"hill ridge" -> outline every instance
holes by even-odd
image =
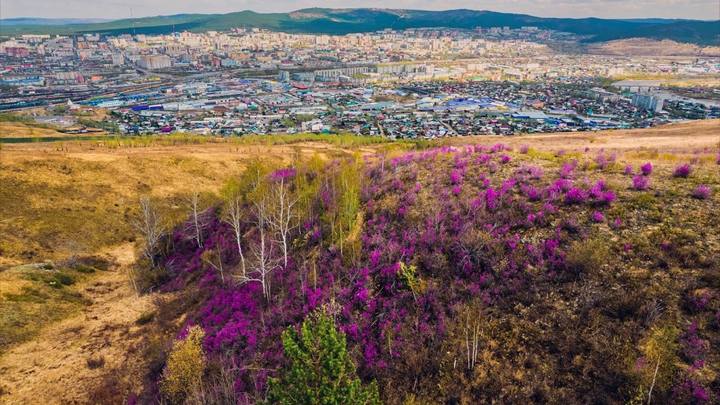
[[[720,43],[720,21],[647,19],[559,18],[548,18],[522,14],[505,13],[486,10],[454,9],[436,11],[411,9],[347,8],[338,9],[317,7],[301,9],[285,13],[262,13],[246,10],[223,14],[182,14],[114,20],[108,22],[58,25],[28,24],[0,24],[0,36],[9,36],[28,33],[65,34],[100,33],[111,34],[135,33],[140,34],[162,34],[182,30],[199,32],[213,30],[226,30],[237,27],[260,28],[293,33],[336,34],[371,32],[389,28],[400,30],[414,28],[449,28],[466,29],[500,27],[518,28],[524,26],[568,32],[585,37],[587,42],[599,42],[637,37],[662,40],[667,39],[701,45],[712,45]]]

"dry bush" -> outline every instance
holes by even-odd
[[[203,375],[205,371],[206,361],[202,346],[202,340],[204,336],[204,332],[202,328],[198,326],[194,326],[189,329],[186,339],[176,341],[170,354],[164,371],[161,383],[161,392],[169,399],[179,402],[201,389]]]
[[[598,239],[576,241],[572,244],[567,252],[566,263],[569,270],[577,274],[581,274],[600,270],[604,265],[608,263],[610,256],[610,249],[606,241]]]

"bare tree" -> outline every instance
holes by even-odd
[[[298,198],[292,195],[289,185],[285,183],[285,178],[273,185],[270,191],[270,198],[273,204],[272,209],[268,210],[268,214],[266,220],[270,228],[276,237],[276,242],[281,245],[283,252],[284,266],[288,265],[288,255],[290,234],[294,228],[294,207],[298,200]]]
[[[240,195],[237,194],[229,198],[225,215],[224,221],[232,227],[236,240],[237,247],[241,262],[242,277],[246,276],[246,266],[244,254],[242,247],[242,228],[243,208]]]
[[[648,405],[651,404],[652,394],[655,385],[660,364],[661,364],[661,359],[659,355],[658,358],[654,372],[653,377],[648,393],[648,402],[647,400]]]
[[[258,241],[251,249],[254,259],[251,267],[246,275],[241,275],[236,277],[239,283],[254,282],[259,282],[262,286],[264,298],[269,301],[270,297],[270,280],[269,276],[272,271],[278,267],[279,261],[275,258],[273,242],[267,235],[268,221],[267,221],[269,210],[267,197],[264,197],[253,203],[256,218],[256,222],[258,233]]]
[[[200,197],[198,192],[194,192],[188,197],[188,202],[191,208],[191,221],[188,225],[188,230],[194,233],[194,238],[199,248],[203,248],[203,243],[202,232],[205,225],[201,222],[200,215]]]
[[[211,254],[209,250],[204,252],[207,253],[202,256],[202,260],[211,267],[215,269],[221,276],[221,280],[224,285],[225,282],[224,271],[221,252],[219,246],[216,246],[216,252],[217,264],[210,256]]]
[[[473,370],[477,362],[479,345],[480,325],[477,318],[471,319],[471,314],[468,312],[466,319],[464,330],[465,336],[465,346],[467,358],[467,367],[469,370]]]
[[[141,234],[144,240],[143,254],[151,263],[154,268],[156,266],[155,257],[160,242],[165,232],[165,230],[158,213],[151,201],[146,195],[140,199],[140,214],[138,220],[135,221],[134,226]]]

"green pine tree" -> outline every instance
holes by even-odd
[[[287,329],[282,336],[284,351],[290,363],[282,371],[280,378],[269,378],[268,403],[291,405],[300,404],[323,405],[345,404],[350,405],[369,405],[380,404],[378,389],[374,381],[368,385],[363,385],[358,377],[353,363],[347,352],[345,335],[337,330],[334,320],[323,312],[318,312],[309,316],[303,323],[299,333],[292,327]]]

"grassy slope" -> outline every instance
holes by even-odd
[[[0,281],[2,292],[0,299],[0,335],[6,344],[20,342],[38,334],[45,325],[74,314],[88,304],[82,289],[77,288],[102,276],[103,272],[87,273],[68,266],[59,266],[59,273],[28,267],[8,269],[17,265],[53,260],[58,263],[72,254],[93,255],[135,239],[128,220],[134,212],[138,196],[146,194],[165,200],[164,213],[174,221],[188,214],[182,197],[193,189],[214,195],[228,177],[240,172],[248,160],[261,156],[268,159],[287,160],[295,156],[321,155],[326,158],[355,152],[368,153],[387,148],[387,145],[354,144],[350,141],[334,144],[311,142],[288,144],[291,140],[282,138],[262,138],[241,143],[205,143],[167,142],[111,145],[97,142],[76,142],[45,144],[5,145],[0,152],[0,235]],[[646,130],[574,135],[561,134],[501,139],[515,145],[528,143],[539,150],[538,161],[549,158],[542,150],[581,150],[586,147],[621,151],[621,159],[636,163],[651,159],[660,165],[658,169],[664,179],[678,159],[686,159],[697,152],[705,156],[718,148],[717,121],[706,121]],[[672,229],[687,227],[682,221],[700,230],[709,223],[707,213],[698,209],[703,203],[685,198],[694,183],[701,181],[718,184],[716,167],[704,158],[702,171],[689,182],[666,181],[658,185],[663,191],[660,198],[636,201],[629,198],[622,209],[635,210],[637,215],[660,215],[666,207],[673,206]],[[496,142],[499,137],[453,139],[451,143]],[[66,275],[73,280],[65,286],[58,277],[67,280]]]

